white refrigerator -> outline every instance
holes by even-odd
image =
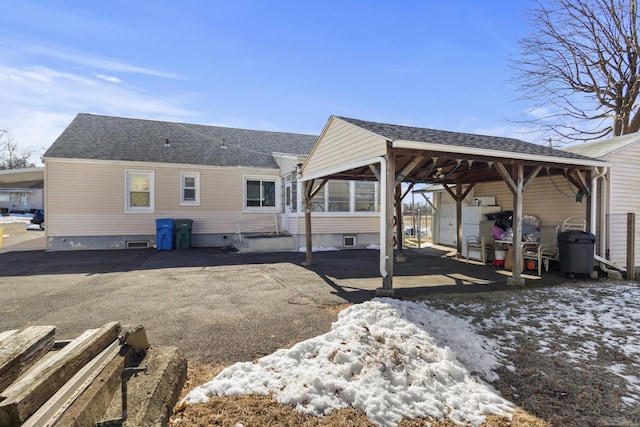
[[[462,206],[462,255],[466,256],[466,241],[468,236],[473,235],[480,237],[484,236],[487,240],[492,237],[492,227],[495,221],[487,220],[486,214],[502,212],[500,206]],[[469,258],[479,260],[483,259],[482,258],[480,251],[475,251],[471,250],[469,253]]]

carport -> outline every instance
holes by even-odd
[[[377,294],[393,295],[394,240],[400,242],[402,238],[401,199],[417,184],[441,184],[455,201],[457,213],[457,254],[462,254],[462,202],[477,182],[504,181],[513,195],[513,226],[514,242],[522,241],[522,204],[524,192],[533,179],[541,173],[564,177],[577,187],[589,206],[587,216],[590,231],[596,229],[596,199],[598,180],[605,174],[609,164],[599,160],[515,139],[453,132],[373,122],[335,116],[331,116],[301,170],[305,211],[307,265],[312,262],[312,229],[311,200],[328,180],[377,180],[380,184],[380,257],[379,268],[383,283]],[[514,257],[513,272],[507,283],[513,285],[525,285],[522,275],[522,245],[513,245]],[[402,256],[402,247],[398,244],[397,256]]]

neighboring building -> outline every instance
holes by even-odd
[[[0,214],[5,215],[14,212],[27,213],[44,208],[44,167],[35,167],[33,168],[0,170]]]
[[[626,265],[627,219],[627,213],[634,213],[640,216],[640,198],[638,194],[640,183],[640,132],[607,139],[575,145],[565,148],[566,151],[603,160],[613,165],[608,171],[604,178],[604,186],[600,183],[600,191],[603,186],[606,197],[601,198],[606,201],[604,207],[600,205],[606,218],[605,224],[607,228],[604,253],[609,260],[621,265]],[[640,256],[640,236],[636,228],[635,243],[635,259],[638,260]],[[598,224],[598,229],[602,225]]]
[[[113,117],[79,114],[44,154],[48,250],[97,249],[115,249],[156,245],[156,218],[193,219],[191,246],[198,247],[221,247],[234,245],[249,250],[260,250],[260,243],[272,250],[296,250],[305,243],[304,216],[296,171],[316,143],[317,136]],[[330,182],[314,200],[314,246],[363,246],[378,242],[377,183],[336,182]],[[254,239],[245,239],[246,235],[277,232],[289,236],[261,243]]]

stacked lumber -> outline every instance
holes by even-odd
[[[21,331],[8,331],[0,333],[0,427],[9,427],[26,425],[30,417],[44,406],[59,409],[59,403],[49,401],[55,394],[65,389],[65,385],[99,355],[109,349],[111,358],[116,357],[120,349],[119,335],[121,328],[119,322],[111,322],[97,329],[89,329],[75,339],[65,343],[60,350],[52,351],[55,343],[55,326],[36,326],[27,328]],[[67,400],[74,394],[83,392],[77,386],[60,398]]]
[[[103,421],[120,425],[166,425],[186,378],[186,361],[175,347],[149,347],[144,326],[122,329],[118,322],[112,322],[96,329],[89,329],[73,340],[55,341],[55,326],[34,326],[19,330],[0,332],[0,427],[38,427],[65,426],[80,427],[94,425]],[[124,378],[126,370],[144,364],[150,374]],[[128,398],[120,392],[124,381],[131,382]],[[129,402],[129,411],[125,411],[125,397]]]

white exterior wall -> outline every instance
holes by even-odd
[[[633,144],[622,150],[606,157],[605,160],[615,165],[609,171],[607,183],[610,202],[608,208],[609,237],[608,244],[610,260],[622,265],[626,265],[627,217],[627,213],[635,212],[636,216],[640,216],[640,199],[638,195],[640,180],[640,144]],[[636,218],[635,253],[635,260],[640,259],[640,227],[638,227],[638,218]]]

